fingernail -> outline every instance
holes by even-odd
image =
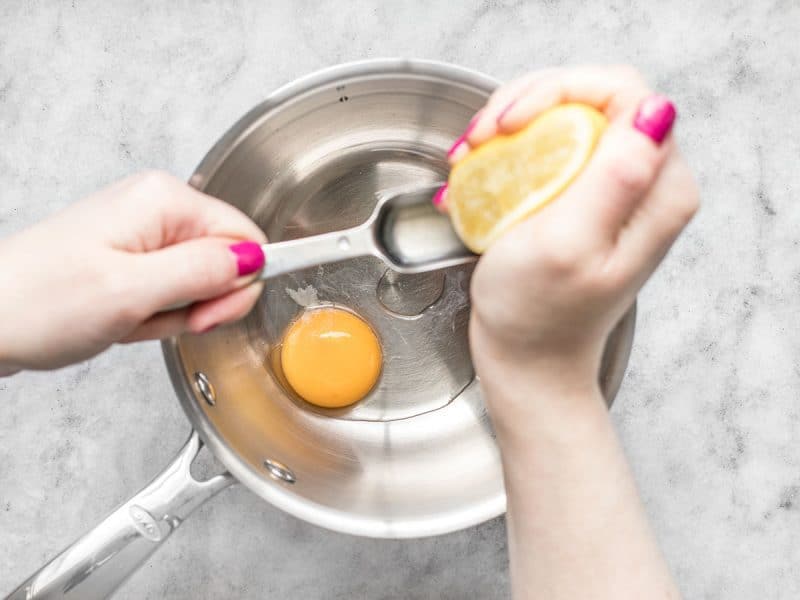
[[[459,136],[447,152],[447,158],[451,159],[463,146],[466,136],[467,135],[463,134]]]
[[[246,241],[230,245],[229,248],[236,256],[238,273],[239,276],[249,275],[258,271],[262,268],[265,262],[265,257],[260,245],[258,243],[250,241]]]
[[[481,109],[473,116],[469,122],[467,127],[462,135],[462,139],[466,139],[475,127],[479,119],[483,112],[483,109]]]
[[[451,162],[455,162],[456,160],[461,158],[460,154],[468,149],[466,141],[470,133],[475,127],[483,110],[479,111],[473,116],[464,132],[456,140],[447,152],[447,157]]]
[[[508,112],[513,108],[516,103],[516,99],[510,102],[497,116],[496,123],[499,125]]]
[[[447,191],[448,185],[446,184],[439,188],[433,197],[432,200],[433,205],[437,208],[441,206],[444,200]]]
[[[673,103],[666,96],[656,95],[652,95],[644,100],[641,104],[634,119],[633,126],[638,130],[649,137],[659,145],[670,131],[676,117],[676,110]]]

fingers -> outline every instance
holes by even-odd
[[[656,179],[671,149],[669,142],[662,145],[672,126],[676,115],[674,107],[668,99],[652,94],[635,71],[626,67],[578,67],[547,72],[513,87],[508,94],[499,96],[505,101],[515,93],[522,94],[498,117],[499,127],[507,133],[523,127],[544,110],[562,102],[579,102],[591,105],[605,112],[611,122],[601,139],[587,167],[547,212],[551,215],[567,213],[567,218],[592,235],[600,234],[598,241],[614,243],[620,231],[632,216]],[[442,212],[447,212],[447,185],[433,197],[433,204]],[[491,112],[488,103],[484,113]]]
[[[434,207],[440,212],[444,214],[448,213],[447,198],[448,183],[439,188],[436,192],[431,201]]]
[[[147,340],[157,340],[179,335],[184,332],[188,331],[188,317],[190,312],[190,308],[185,308],[156,314],[142,323],[120,341],[122,343],[132,343]]]
[[[199,212],[205,235],[220,237],[228,237],[243,240],[250,240],[266,244],[267,238],[263,231],[249,217],[232,205],[215,198],[202,194],[200,195],[204,200],[201,207],[197,205],[197,198],[193,196],[191,205],[187,206],[180,215],[181,219],[191,218],[192,212]],[[195,193],[200,194],[191,188],[187,188]]]
[[[472,148],[486,141],[497,134],[497,120],[504,109],[516,96],[521,94],[530,87],[559,70],[552,68],[537,71],[527,74],[500,87],[491,95],[485,107],[476,113],[461,136],[455,141],[447,153],[447,158],[451,165],[456,163],[469,153]],[[446,214],[448,210],[447,205],[447,184],[437,191],[431,201],[439,212]]]
[[[135,295],[152,314],[175,304],[191,303],[223,295],[251,283],[253,276],[263,268],[265,260],[260,244],[251,241],[239,242],[229,239],[206,237],[174,244],[168,247],[134,256]]]
[[[667,158],[674,148],[671,143],[657,143],[650,135],[653,131],[643,132],[633,126],[641,121],[639,109],[612,123],[601,138],[595,151],[585,169],[557,201],[554,209],[566,213],[565,217],[576,223],[585,223],[590,230],[600,235],[599,240],[608,244],[615,243],[621,231],[636,212],[656,181]],[[672,125],[675,113],[673,108],[671,113],[662,115],[662,119],[656,123],[660,131],[666,133]],[[648,100],[640,105],[646,107],[652,103]],[[665,103],[672,107],[668,100],[662,99]]]
[[[264,285],[261,282],[236,290],[217,298],[196,304],[191,309],[186,328],[191,331],[206,331],[221,324],[229,323],[240,319],[248,314],[260,296]]]
[[[99,201],[113,204],[115,215],[108,227],[109,245],[128,254],[131,270],[116,277],[115,281],[124,278],[138,312],[154,319],[147,322],[142,334],[150,336],[157,332],[182,330],[181,314],[173,311],[166,316],[154,314],[173,306],[193,303],[225,295],[250,283],[265,261],[260,245],[267,240],[260,228],[235,207],[198,191],[176,178],[162,172],[155,171],[132,176],[101,194]]]
[[[471,149],[487,141],[499,133],[509,134],[518,131],[546,109],[564,102],[579,102],[591,105],[604,112],[612,120],[627,111],[648,93],[647,85],[635,69],[627,66],[579,66],[568,68],[555,68],[536,71],[500,87],[490,98],[485,107],[463,137],[459,138],[449,154],[451,164],[457,162]]]
[[[125,180],[112,196],[118,210],[127,216],[124,224],[109,233],[116,247],[133,252],[145,252],[200,237],[221,237],[265,243],[266,238],[262,230],[243,213],[233,206],[196,190],[181,180],[162,172],[154,171],[133,176]]]
[[[507,109],[498,120],[498,130],[503,133],[511,133],[520,129],[545,110],[560,103],[577,102],[590,105],[605,113],[610,120],[615,120],[635,107],[641,99],[651,93],[645,82],[635,70],[629,67],[579,67],[561,70],[541,81],[538,85],[532,86]]]
[[[121,340],[122,344],[148,340],[163,339],[189,332],[199,334],[208,332],[221,325],[237,321],[248,314],[258,299],[263,288],[263,284],[258,283],[231,292],[221,297],[199,303],[189,307],[156,314],[139,325],[136,329]]]
[[[581,66],[569,68],[555,68],[536,71],[502,86],[493,93],[486,105],[473,119],[464,133],[456,141],[448,152],[448,159],[451,165],[456,164],[474,148],[499,134],[511,134],[523,128],[545,110],[563,102],[578,102],[590,105],[604,112],[612,123],[625,117],[646,97],[651,93],[643,79],[633,67],[623,66]],[[447,213],[447,185],[432,198],[433,203],[440,212]]]
[[[502,113],[513,101],[535,85],[560,70],[551,68],[532,72],[514,80],[500,87],[492,94],[484,108],[476,115],[477,117],[462,137],[467,144],[464,148],[474,147],[486,141],[498,133],[497,126],[498,118]],[[450,163],[455,163],[460,157],[453,153]]]
[[[633,274],[643,282],[655,268],[684,228],[699,209],[699,192],[689,168],[677,153],[672,152],[646,197],[621,233],[614,252],[615,261],[623,265],[629,275]]]

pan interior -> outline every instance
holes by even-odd
[[[264,368],[282,392],[303,410],[310,410],[337,419],[384,421],[408,418],[440,408],[450,402],[472,381],[474,375],[469,356],[467,336],[471,266],[446,269],[436,273],[400,276],[375,257],[367,257],[311,268],[266,281],[264,295],[246,323],[250,346],[265,357]],[[276,192],[275,199],[282,217],[265,227],[271,240],[284,240],[344,229],[359,224],[370,214],[380,192],[399,186],[421,185],[446,178],[439,148],[417,144],[412,147],[389,139],[346,148],[318,162],[311,173],[290,188]],[[280,354],[281,337],[289,324],[307,307],[337,305],[353,311],[367,321],[378,335],[383,351],[383,369],[376,385],[362,401],[339,410],[318,408],[297,397],[281,375]]]
[[[339,531],[379,537],[410,537],[453,531],[491,518],[504,510],[502,474],[498,452],[469,356],[467,336],[471,266],[422,275],[398,275],[376,258],[363,258],[301,271],[267,282],[257,306],[246,320],[202,336],[186,335],[165,345],[168,363],[188,416],[229,470],[256,493],[297,516]],[[273,242],[347,228],[364,221],[371,212],[378,192],[394,187],[435,182],[446,178],[445,151],[487,99],[494,82],[471,72],[428,62],[375,61],[336,68],[291,85],[241,120],[210,153],[191,181],[198,187],[237,206],[257,222]],[[277,354],[285,326],[307,306],[331,303],[356,312],[376,330],[384,351],[383,371],[377,386],[362,402],[335,412],[314,407],[295,396],[283,380]],[[626,362],[632,334],[632,315],[609,345],[602,378],[608,397],[613,397]],[[214,404],[207,402],[194,379],[201,372],[213,386]]]

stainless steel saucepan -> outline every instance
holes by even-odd
[[[10,599],[71,598],[83,600],[107,597],[203,502],[237,480],[269,502],[306,521],[341,532],[372,537],[403,538],[441,534],[477,524],[504,512],[505,500],[499,455],[469,356],[467,341],[471,263],[426,273],[397,273],[373,255],[290,273],[268,280],[258,305],[246,320],[202,336],[187,335],[163,342],[164,357],[177,394],[194,430],[174,461],[146,487],[13,592]],[[276,242],[353,227],[367,220],[383,190],[446,179],[445,151],[497,84],[490,77],[446,64],[403,60],[374,60],[327,69],[282,88],[240,120],[212,149],[191,178],[191,185],[240,207]],[[385,359],[380,382],[365,400],[348,409],[326,410],[307,405],[285,385],[276,352],[283,329],[305,307],[333,303],[353,310],[369,322],[380,337]],[[635,317],[632,308],[608,340],[600,382],[610,404],[621,382],[632,342]],[[224,464],[228,473],[198,482],[188,470],[203,443]]]

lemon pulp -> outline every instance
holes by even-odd
[[[496,239],[511,227],[558,196],[575,178],[587,163],[607,124],[607,117],[592,107],[577,102],[560,105],[545,111],[519,132],[509,135],[499,135],[472,151],[452,168],[448,184],[448,206],[454,228],[465,244],[474,252],[481,253]]]

